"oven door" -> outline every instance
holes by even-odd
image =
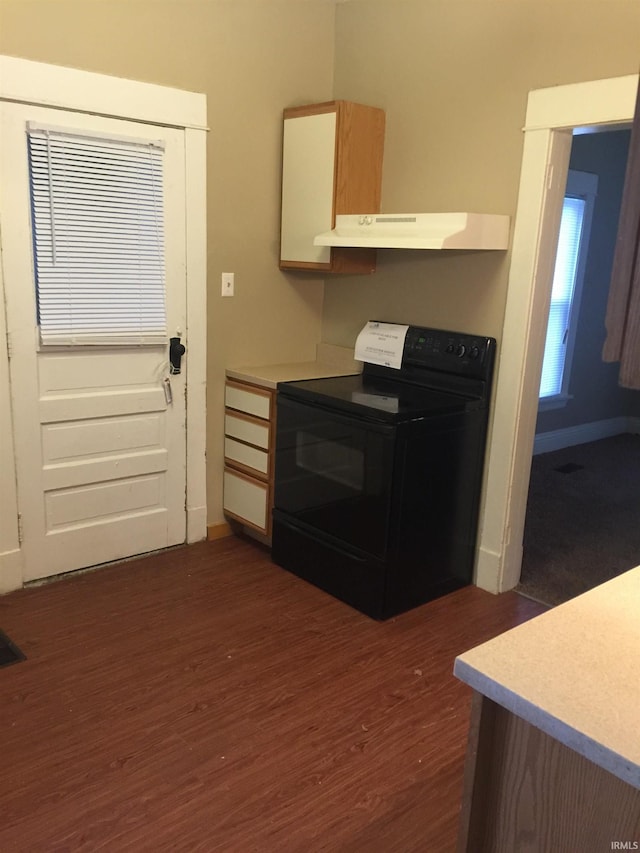
[[[301,402],[278,393],[277,409],[274,506],[277,510],[313,530],[315,534],[324,534],[362,552],[378,557],[385,556],[389,529],[395,438],[395,427],[344,414],[307,402]]]

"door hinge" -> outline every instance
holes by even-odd
[[[24,538],[23,527],[22,514],[18,513],[17,520],[18,544],[22,544]]]
[[[13,353],[12,333],[7,331],[6,336],[7,357],[11,360]]]

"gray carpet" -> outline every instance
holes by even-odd
[[[525,595],[553,606],[572,598],[640,564],[640,435],[625,434],[563,449],[533,457],[524,539],[524,552],[521,579],[517,590]]]

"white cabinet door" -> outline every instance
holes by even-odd
[[[270,526],[269,517],[269,485],[227,468],[224,472],[224,506],[227,513],[238,520],[258,530],[263,534],[267,534]]]
[[[186,536],[185,496],[186,474],[185,372],[170,377],[172,395],[165,393],[168,370],[168,345],[48,348],[39,345],[33,257],[26,127],[30,121],[75,131],[164,142],[164,213],[167,334],[181,333],[186,346],[185,211],[184,133],[180,130],[4,102],[0,107],[0,222],[10,361],[11,400],[15,441],[17,480],[25,581],[85,567],[180,543]]]
[[[329,230],[333,227],[336,137],[336,111],[285,119],[284,124],[282,191],[281,260],[311,263],[329,263],[331,259],[331,248],[313,246],[313,236]]]

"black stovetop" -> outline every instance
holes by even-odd
[[[488,405],[495,350],[495,339],[480,336],[414,326],[409,326],[404,341],[401,367],[397,369],[376,364],[364,363],[363,374],[279,383],[278,392],[288,397],[375,420],[394,423],[461,412]]]
[[[359,374],[355,375],[288,382],[278,384],[278,392],[288,397],[380,421],[397,422],[432,416],[465,411],[471,406],[477,407],[479,401],[459,395],[417,386],[407,382],[391,380]]]

